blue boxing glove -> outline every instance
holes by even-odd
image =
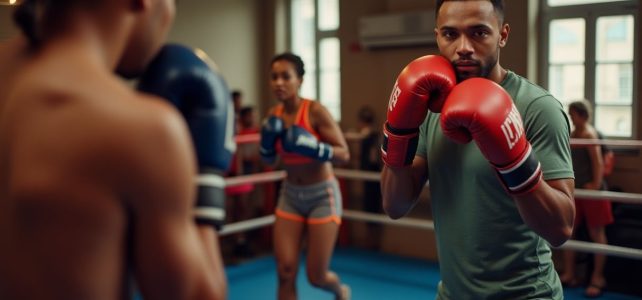
[[[261,157],[263,161],[270,164],[274,162],[276,158],[276,144],[279,138],[283,135],[284,131],[284,125],[282,119],[278,117],[274,116],[269,116],[263,123],[261,129],[260,152]]]
[[[333,150],[331,145],[321,142],[313,135],[302,127],[295,125],[293,125],[287,129],[284,134],[282,143],[284,151],[297,153],[302,155],[322,161],[327,161],[332,159],[333,155]]]
[[[159,53],[150,64],[140,79],[138,86],[138,90],[159,96],[168,100],[182,113],[188,125],[196,152],[199,167],[198,190],[195,212],[196,221],[200,224],[208,224],[220,229],[225,219],[225,198],[224,189],[225,183],[221,174],[229,168],[236,145],[234,139],[234,114],[229,90],[223,78],[209,66],[204,55],[198,56],[192,49],[174,44],[170,44],[163,47]]]

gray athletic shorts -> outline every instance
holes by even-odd
[[[332,222],[339,224],[341,223],[342,207],[342,199],[337,179],[333,177],[325,181],[315,184],[302,186],[293,184],[286,181],[283,182],[275,214],[277,217],[309,224],[322,224]]]

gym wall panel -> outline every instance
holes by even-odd
[[[433,47],[392,48],[388,49],[368,50],[360,47],[358,39],[358,31],[359,19],[364,16],[375,15],[413,10],[429,10],[434,6],[434,2],[422,0],[406,0],[399,2],[395,1],[369,0],[351,0],[340,2],[340,26],[339,35],[341,42],[341,47],[342,125],[345,130],[357,127],[356,115],[359,109],[363,106],[367,105],[372,107],[376,114],[376,122],[381,125],[384,120],[389,94],[396,77],[404,66],[414,58],[431,53],[436,53],[437,49]]]
[[[261,71],[260,60],[261,54],[265,51],[261,39],[260,23],[262,19],[261,9],[263,4],[261,0],[221,0],[213,1],[191,0],[183,0],[177,2],[177,13],[175,22],[169,37],[169,41],[181,43],[204,50],[218,66],[231,89],[239,89],[244,93],[243,105],[256,105],[260,98],[260,91],[259,80],[263,80]]]
[[[339,37],[341,41],[341,79],[342,115],[341,126],[344,130],[355,129],[357,125],[357,112],[361,107],[366,105],[372,107],[376,114],[376,128],[380,128],[386,116],[386,109],[391,88],[397,76],[403,67],[414,58],[430,53],[436,53],[437,49],[433,47],[396,48],[373,50],[362,49],[359,44],[358,33],[359,18],[365,16],[416,10],[430,10],[434,5],[434,1],[415,0],[343,0],[340,3],[340,22]],[[434,243],[431,232],[387,225],[381,236],[381,250],[390,253],[436,260]],[[355,222],[351,225],[354,242],[361,244],[368,244],[367,240],[372,238],[366,226],[360,222]],[[350,202],[351,207],[362,207],[364,199],[362,193],[355,193],[346,203]],[[417,208],[417,212],[424,211]],[[422,217],[429,217],[423,213]],[[401,237],[414,237],[405,239]],[[351,147],[356,145],[351,143]]]
[[[435,1],[417,0],[388,0],[384,1],[350,0],[341,2],[340,6],[341,14],[341,26],[339,33],[342,45],[341,57],[342,67],[342,127],[346,130],[357,126],[356,115],[359,108],[364,105],[371,105],[376,113],[379,126],[383,123],[389,94],[396,77],[404,66],[413,59],[423,55],[439,53],[437,46],[425,47],[396,48],[372,50],[362,49],[358,43],[358,19],[364,16],[409,11],[425,10],[434,11],[435,7]],[[528,0],[523,0],[507,2],[508,9],[506,19],[511,27],[508,44],[501,52],[500,61],[501,65],[516,72],[524,77],[528,77],[529,63],[528,59],[529,53],[528,41],[535,32],[529,32],[528,21]]]

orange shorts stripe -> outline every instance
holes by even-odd
[[[275,210],[275,215],[284,219],[300,222],[305,222],[305,218],[301,216],[278,209]]]
[[[322,218],[310,218],[307,220],[307,224],[313,225],[324,224],[332,222],[334,222],[339,225],[341,224],[341,218],[335,215],[331,215],[333,216],[330,216]]]

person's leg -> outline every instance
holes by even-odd
[[[254,217],[252,214],[253,213],[253,209],[250,197],[253,187],[251,186],[252,189],[246,188],[246,191],[238,195],[236,199],[234,200],[238,202],[237,222],[242,221],[248,220]],[[248,232],[241,232],[237,234],[236,243],[236,248],[235,252],[242,256],[247,257],[251,256],[252,252],[248,237],[247,238]]]
[[[296,279],[299,263],[299,255],[301,247],[301,242],[305,227],[305,210],[301,210],[300,202],[292,191],[288,184],[283,184],[277,206],[275,211],[276,219],[273,229],[273,245],[277,264],[278,282],[278,300],[284,300],[297,299],[296,290]]]
[[[606,225],[613,223],[613,218],[610,201],[602,201],[594,200],[586,205],[586,214],[587,228],[590,238],[594,243],[607,244],[607,239],[605,229]],[[596,297],[601,295],[603,289],[606,285],[606,281],[604,275],[604,268],[606,260],[605,255],[601,255],[595,254],[593,270],[590,280],[589,285],[585,291],[585,295],[589,297]]]
[[[321,224],[314,224],[308,225],[308,242],[307,265],[307,276],[310,283],[314,286],[331,292],[335,295],[337,299],[347,299],[348,287],[342,285],[337,274],[329,270],[330,261],[337,237],[339,225],[332,221]]]
[[[563,250],[563,256],[564,268],[562,273],[560,276],[560,281],[565,285],[571,287],[577,285],[576,277],[575,276],[576,272],[575,267],[575,252],[570,250]]]
[[[305,226],[304,222],[277,217],[273,227],[273,234],[274,250],[276,259],[278,276],[278,290],[277,299],[282,300],[296,299],[296,278],[298,269],[299,255],[302,234]]]
[[[599,254],[594,254],[594,260],[593,271],[590,280],[589,285],[586,290],[585,294],[590,297],[595,297],[600,295],[603,289],[606,285],[606,280],[604,276],[604,268],[606,260],[606,256]],[[604,226],[597,226],[595,227],[589,227],[588,230],[591,240],[595,243],[603,244],[607,244],[607,239]]]
[[[311,210],[308,217],[308,250],[306,263],[308,280],[312,285],[334,293],[336,299],[349,299],[350,295],[350,291],[348,285],[342,285],[337,274],[329,270],[330,260],[336,243],[342,211],[342,200],[337,180],[333,178],[322,184],[310,190],[310,194],[314,196],[316,205]]]
[[[380,186],[379,182],[364,182],[364,204],[363,208],[365,212],[381,214],[382,210],[382,204]],[[381,246],[381,238],[383,229],[381,224],[373,222],[366,222],[367,230],[366,234],[367,238],[366,243],[366,247],[373,250],[379,250]]]
[[[563,250],[562,253],[564,269],[560,275],[560,280],[562,284],[569,287],[573,287],[579,285],[576,276],[576,259],[575,252],[570,250]],[[575,199],[575,203],[576,211],[574,222],[574,227],[571,239],[575,237],[577,229],[581,224],[584,220],[584,201]]]

